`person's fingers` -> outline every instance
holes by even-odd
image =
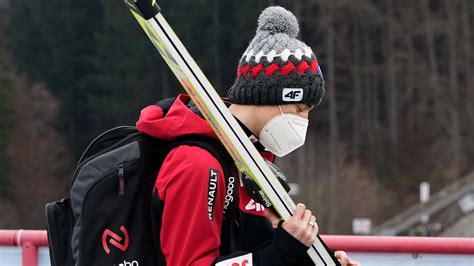
[[[338,259],[342,266],[360,266],[363,265],[359,262],[352,259],[348,256],[346,252],[342,251],[336,251],[335,254],[336,258]]]
[[[312,224],[316,224],[316,217],[313,215],[311,215],[309,222],[310,226]]]
[[[335,257],[338,259],[342,266],[344,266],[348,265],[349,261],[349,257],[347,255],[344,251],[336,251],[335,253]]]
[[[361,266],[361,263],[357,261],[350,259],[349,258],[348,266]]]
[[[306,226],[308,226],[309,223],[312,215],[310,210],[305,210],[304,214],[302,218],[302,223]]]
[[[295,211],[293,215],[293,217],[294,217],[298,219],[302,219],[302,217],[303,217],[305,213],[306,207],[304,204],[300,203],[299,202],[296,206]]]
[[[318,225],[316,222],[316,220],[315,216],[312,216],[310,220],[310,222],[314,223],[314,225],[312,229],[311,235],[312,239],[316,240],[317,236],[319,230]]]
[[[345,256],[347,254],[343,251],[335,251],[335,257],[339,259]]]
[[[309,225],[312,226],[314,228],[318,228],[317,222],[316,221],[316,217],[313,215],[312,214],[310,220]]]

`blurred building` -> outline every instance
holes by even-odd
[[[474,173],[471,174],[461,179],[433,195],[427,202],[418,204],[388,220],[373,230],[375,235],[391,235],[400,236],[407,235],[458,237],[474,237]]]

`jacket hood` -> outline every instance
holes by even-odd
[[[136,124],[136,126],[139,131],[154,137],[167,140],[171,140],[177,137],[185,135],[194,134],[202,135],[215,138],[217,137],[207,121],[200,116],[197,110],[191,110],[196,108],[190,108],[188,103],[190,100],[190,96],[181,93],[174,101],[172,99],[168,99],[161,101],[155,105],[151,105],[141,110],[140,116]]]

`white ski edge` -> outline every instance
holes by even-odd
[[[260,186],[281,216],[285,221],[289,218],[294,210],[295,204],[274,175],[227,108],[216,91],[207,79],[162,15],[159,13],[153,18],[146,20],[140,14],[136,14],[137,10],[135,4],[126,1],[128,5],[132,4],[136,8],[130,10],[152,41],[199,109],[219,138],[241,169],[249,173]],[[308,253],[312,260],[318,265],[337,265],[318,236]],[[143,23],[148,23],[153,29],[152,33],[147,26]]]

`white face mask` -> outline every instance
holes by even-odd
[[[260,143],[268,150],[277,156],[282,157],[290,153],[304,144],[308,125],[308,120],[297,115],[291,114],[283,114],[280,106],[278,106],[280,110],[280,114],[272,118],[263,128],[260,133],[259,138]]]

